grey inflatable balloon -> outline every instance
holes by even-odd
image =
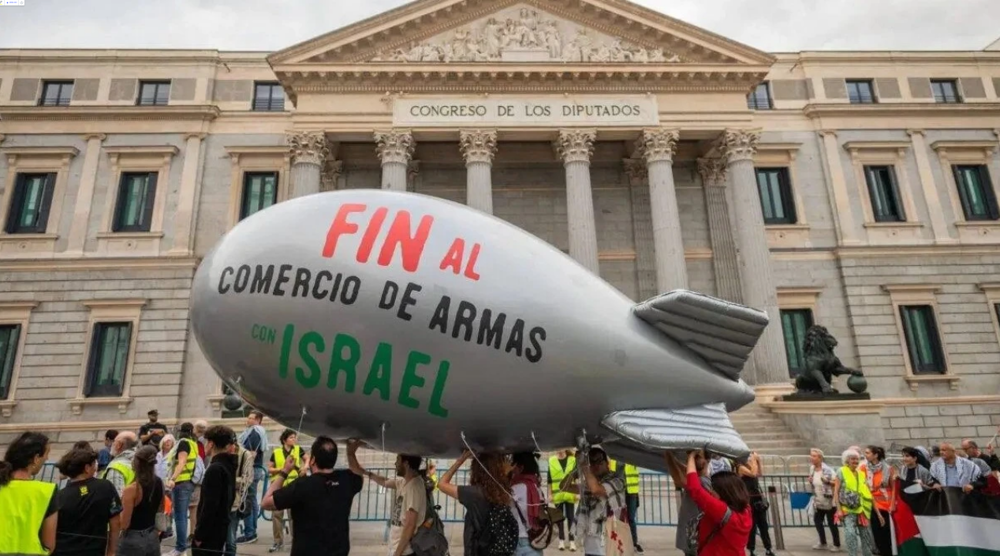
[[[224,236],[202,263],[195,277],[191,311],[194,333],[207,359],[220,376],[247,401],[281,423],[314,435],[361,439],[394,452],[449,457],[468,446],[477,450],[553,450],[575,445],[580,434],[602,445],[614,457],[653,469],[663,468],[662,451],[704,448],[737,457],[749,452],[726,415],[753,400],[753,392],[738,375],[767,322],[767,314],[688,291],[674,291],[637,304],[553,246],[502,220],[458,204],[423,195],[375,190],[349,190],[311,195],[281,203],[245,219]]]

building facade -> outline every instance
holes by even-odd
[[[152,407],[166,420],[224,417],[223,386],[199,351],[188,322],[189,290],[198,262],[240,218],[292,197],[352,187],[407,190],[457,201],[496,215],[561,248],[636,301],[682,287],[765,309],[772,321],[744,372],[763,405],[805,438],[831,448],[862,441],[902,444],[991,437],[1000,425],[1000,158],[1000,51],[765,53],[622,0],[421,0],[276,53],[126,50],[3,50],[0,61],[0,445],[25,428],[49,431],[62,443],[95,439],[102,429],[139,425]],[[814,323],[828,327],[843,363],[865,371],[872,401],[802,403],[779,401],[804,364],[801,346],[806,327]]]

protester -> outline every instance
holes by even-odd
[[[42,433],[24,432],[10,443],[0,464],[0,516],[2,520],[2,530],[0,534],[0,554],[45,555],[57,548],[56,536],[58,521],[57,488],[53,483],[32,480],[34,476],[43,468],[50,451],[49,438]]]
[[[197,420],[194,424],[194,433],[197,445],[198,445],[199,457],[207,461],[206,441],[205,436],[209,424],[203,420]]]
[[[970,460],[979,467],[981,475],[985,477],[991,472],[993,460],[997,456],[988,456],[980,450],[977,443],[971,439],[963,439],[961,443],[961,447]]]
[[[627,512],[625,508],[625,487],[623,479],[610,471],[607,455],[602,448],[595,446],[586,451],[586,456],[578,464],[583,473],[586,484],[582,486],[576,483],[578,474],[572,474],[563,479],[560,489],[569,492],[580,494],[580,502],[577,511],[577,527],[583,530],[583,546],[585,556],[603,556],[605,552],[605,538],[604,527],[608,519],[620,519],[624,525],[627,518]]]
[[[175,549],[167,556],[182,556],[189,546],[188,527],[189,515],[195,516],[191,510],[192,505],[196,505],[194,477],[198,464],[198,451],[196,442],[194,438],[194,429],[191,423],[186,422],[181,424],[178,433],[178,441],[169,459],[170,472],[165,486],[171,492],[175,532],[176,536]],[[191,520],[192,530],[196,524],[196,516]]]
[[[559,543],[558,548],[561,552],[566,549],[567,529],[568,533],[569,548],[572,552],[577,550],[574,533],[575,527],[575,505],[579,498],[570,493],[560,491],[559,486],[566,476],[576,471],[576,458],[566,450],[561,450],[555,455],[549,458],[547,481],[549,485],[549,498],[557,509],[561,510],[565,518],[565,528],[562,520],[558,524],[558,533]]]
[[[295,525],[295,532],[291,548],[291,556],[347,556],[350,550],[349,518],[354,497],[362,490],[364,471],[357,460],[356,453],[360,443],[349,440],[347,447],[349,470],[335,470],[338,454],[337,444],[330,437],[320,436],[314,442],[310,450],[311,474],[285,487],[285,482],[295,469],[295,459],[287,458],[269,486],[262,503],[263,509],[273,512],[288,510]]]
[[[750,556],[754,556],[756,545],[756,533],[760,534],[766,556],[775,556],[772,550],[772,544],[769,532],[768,513],[769,504],[762,491],[759,479],[762,475],[762,459],[756,452],[751,452],[746,464],[737,464],[737,473],[741,478],[748,492],[749,496],[752,520],[752,527],[748,537],[747,546]]]
[[[389,556],[398,556],[414,554],[410,544],[417,527],[426,520],[428,505],[426,485],[419,471],[421,464],[421,456],[397,455],[395,466],[396,478],[387,478],[361,469],[361,474],[381,486],[396,491],[390,519]]]
[[[248,499],[249,489],[254,480],[254,453],[243,448],[237,441],[228,447],[228,451],[237,458],[234,501],[230,510],[230,518],[225,551],[226,556],[236,556],[239,523],[243,517],[249,515],[254,502]]]
[[[940,446],[941,457],[931,463],[930,474],[937,483],[934,487],[940,489],[944,487],[957,487],[968,493],[978,486],[985,486],[979,467],[969,459],[958,457],[952,444],[943,442]]]
[[[94,477],[98,464],[98,454],[90,448],[75,448],[63,455],[56,466],[70,480],[57,496],[59,514],[57,532],[57,548],[52,552],[52,556],[98,556],[113,555],[116,551],[120,530],[120,514],[122,510],[122,502],[113,485],[109,481]]]
[[[824,526],[824,519],[830,529],[833,545],[828,549],[833,552],[839,552],[841,548],[838,526],[835,518],[836,512],[833,497],[833,490],[836,472],[824,462],[824,451],[814,447],[810,452],[811,467],[808,484],[813,496],[812,501],[814,512],[814,522],[819,538],[819,543],[813,546],[813,550],[827,550],[828,546]]]
[[[885,461],[885,452],[883,448],[878,446],[869,446],[865,451],[865,458],[867,463],[866,478],[868,489],[873,499],[873,508],[871,520],[871,530],[875,548],[882,556],[890,556],[892,552],[892,524],[890,512],[895,495],[896,477],[896,470]]]
[[[691,451],[688,455],[685,488],[697,507],[704,514],[697,520],[697,555],[702,556],[743,556],[753,524],[749,495],[743,482],[736,474],[728,471],[716,472],[711,478],[711,491],[705,489],[699,479],[698,454]]]
[[[150,445],[157,446],[161,441],[163,436],[167,434],[168,430],[166,426],[158,422],[158,410],[152,408],[147,414],[149,421],[140,427],[138,437],[139,441],[144,445]]]
[[[540,480],[540,470],[536,455],[532,452],[514,453],[511,460],[512,466],[511,478],[513,502],[511,510],[518,521],[518,544],[515,556],[541,556],[543,552],[531,546],[528,531],[538,525],[543,505],[539,484]]]
[[[104,446],[98,453],[98,472],[103,472],[105,468],[109,465],[113,457],[111,449],[115,440],[119,433],[115,430],[107,430],[104,435]]]
[[[150,445],[138,449],[132,461],[135,481],[126,488],[122,500],[121,527],[123,531],[117,550],[117,556],[160,556],[159,537],[157,533],[155,519],[157,512],[163,511],[164,495],[164,484],[155,474],[156,448]]]
[[[287,429],[280,435],[280,445],[273,452],[270,457],[268,469],[272,482],[284,467],[287,460],[293,460],[292,469],[284,479],[284,486],[290,486],[304,470],[302,449],[297,445],[297,433],[291,429]],[[272,511],[272,528],[274,543],[268,552],[275,552],[281,549],[284,543],[285,517],[284,510]],[[293,520],[287,519],[289,534],[293,534]]]
[[[137,435],[129,431],[118,433],[113,443],[111,451],[113,458],[101,477],[113,484],[120,498],[123,497],[124,489],[133,482],[134,476],[132,460],[139,442]]]
[[[508,509],[511,502],[510,487],[506,466],[506,459],[502,454],[492,453],[481,454],[475,458],[470,451],[466,450],[443,475],[438,484],[438,489],[444,494],[458,501],[465,509],[463,536],[464,556],[477,556],[492,543],[505,544],[509,541],[508,534],[513,537],[513,549],[516,549],[517,523]],[[470,471],[468,486],[456,486],[452,481],[455,475],[465,462],[474,458]]]
[[[228,536],[231,510],[234,501],[237,470],[237,457],[228,451],[229,446],[236,442],[236,436],[233,430],[228,427],[217,425],[206,429],[203,436],[205,440],[206,453],[209,464],[206,468],[202,485],[202,495],[198,504],[192,544],[192,556],[213,556],[224,551]]]
[[[674,483],[680,489],[680,500],[676,532],[675,547],[680,550],[688,556],[696,556],[696,549],[690,545],[688,529],[689,524],[699,513],[698,507],[689,495],[686,486],[687,480],[686,469],[671,452],[667,452],[666,457],[667,466]],[[699,450],[695,455],[696,469],[700,484],[704,490],[711,490],[711,480],[708,476],[708,461]]]
[[[609,461],[611,471],[620,475],[625,482],[626,488],[626,501],[627,519],[632,538],[633,547],[635,554],[644,554],[644,551],[638,539],[637,522],[637,516],[640,499],[640,476],[638,468],[631,464],[625,464],[620,466],[615,460],[611,459]]]
[[[176,438],[171,434],[167,434],[160,441],[157,457],[155,472],[157,476],[162,480],[167,480],[169,469],[169,455],[176,444]]]
[[[253,543],[257,542],[257,521],[260,514],[260,509],[258,497],[259,488],[266,475],[264,460],[265,455],[268,451],[268,446],[266,432],[262,425],[263,415],[260,411],[254,410],[249,413],[245,429],[238,438],[239,444],[246,450],[254,454],[254,476],[246,495],[251,504],[250,510],[243,522],[243,535],[237,538],[237,544]]]
[[[719,454],[712,453],[714,454],[710,454],[708,475],[711,476],[720,472],[732,472],[733,470],[732,466],[729,460],[724,458]]]
[[[899,490],[903,490],[917,484],[925,488],[932,486],[934,480],[925,464],[930,464],[926,461],[926,457],[918,449],[910,447],[905,447],[901,450],[902,458],[902,463],[896,474],[901,484],[894,492],[893,501],[897,500]],[[891,514],[895,512],[895,503],[890,509]]]
[[[865,470],[860,468],[860,455],[857,451],[849,449],[842,454],[843,465],[839,470],[834,482],[834,502],[837,508],[837,515],[844,529],[845,544],[849,556],[872,556],[871,538],[867,531],[872,509],[873,499],[868,487]]]

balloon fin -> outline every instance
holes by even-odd
[[[701,356],[715,369],[734,380],[738,380],[741,371],[761,335],[768,324],[768,315],[764,312],[686,290],[677,290],[657,296],[632,307],[635,315],[659,330],[665,335]]]

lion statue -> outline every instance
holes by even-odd
[[[845,367],[833,353],[834,348],[839,344],[824,326],[813,325],[806,332],[803,349],[805,357],[806,369],[795,381],[795,385],[799,393],[814,394],[835,394],[839,392],[831,386],[833,377],[843,375],[864,376],[861,371]]]

